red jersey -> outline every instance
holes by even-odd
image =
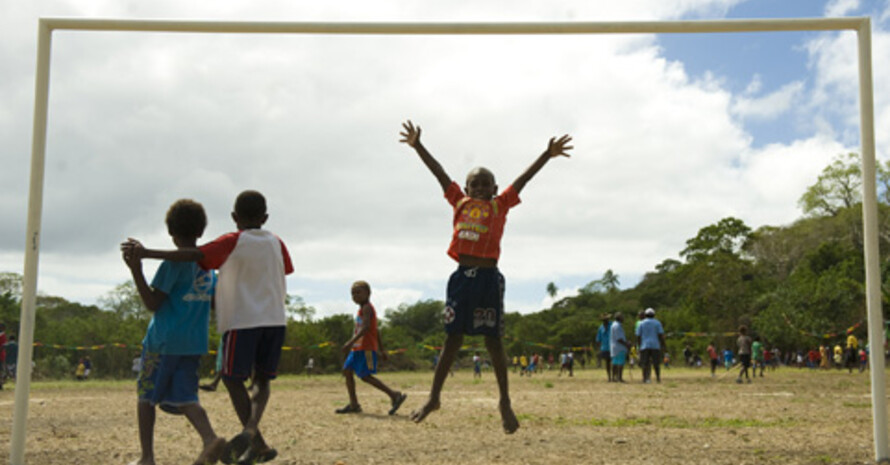
[[[520,203],[519,195],[512,185],[507,187],[501,194],[489,201],[474,199],[465,194],[456,182],[452,181],[445,192],[445,197],[454,208],[453,229],[453,236],[448,251],[448,255],[457,261],[460,255],[467,255],[475,257],[498,259],[500,254],[500,242],[502,237],[508,210],[514,206]]]
[[[369,312],[370,321],[367,330],[364,335],[355,342],[352,351],[378,351],[378,333],[376,312],[372,304],[368,301],[367,305]],[[354,335],[361,331],[363,325],[362,312],[362,307],[360,307],[355,318]]]

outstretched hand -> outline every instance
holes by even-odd
[[[551,138],[548,145],[547,152],[551,158],[560,156],[571,157],[567,152],[575,147],[568,145],[566,145],[572,141],[572,137],[566,134],[558,138]]]
[[[124,260],[129,267],[138,264],[144,256],[144,246],[137,240],[129,237],[125,242],[121,243],[120,248]]]
[[[402,137],[401,142],[413,147],[420,143],[421,128],[419,126],[415,126],[410,120],[408,120],[402,124],[404,131],[399,133]]]

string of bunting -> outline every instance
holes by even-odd
[[[826,339],[830,339],[845,335],[849,335],[865,323],[865,319],[861,320],[852,326],[848,327],[844,332],[839,332],[835,331],[828,333],[819,334],[814,332],[804,330],[795,326],[787,315],[783,313],[783,317],[787,325],[796,330],[803,335]]]
[[[738,333],[732,332],[716,332],[712,333],[704,332],[668,332],[670,333],[665,333],[665,337],[669,338],[680,337],[733,337]]]
[[[93,351],[102,350],[110,348],[127,349],[141,350],[142,346],[141,343],[133,344],[127,344],[118,342],[87,346],[70,346],[59,344],[47,344],[38,341],[33,343],[33,347],[39,347],[63,350],[86,351]],[[307,349],[316,349],[328,347],[335,345],[336,343],[332,341],[323,342],[304,347],[296,346],[282,346],[282,351],[297,351]],[[394,354],[403,353],[408,350],[404,348],[386,350],[387,354]],[[211,349],[207,352],[211,355],[216,355],[217,350]]]

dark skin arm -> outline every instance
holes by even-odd
[[[137,260],[144,258],[157,259],[181,262],[196,262],[204,259],[204,254],[197,248],[183,248],[172,250],[167,250],[147,249],[137,240],[129,237],[127,241],[121,244],[121,249],[125,256],[129,254]]]
[[[384,348],[381,336],[379,331],[378,330],[377,336],[378,344],[378,348],[380,355],[382,361],[387,361],[388,357],[387,353]]]
[[[400,142],[405,143],[415,149],[423,162],[434,175],[442,188],[444,192],[451,183],[451,179],[447,174],[442,167],[425,148],[420,141],[421,130],[420,126],[416,126],[409,120],[402,124],[404,131],[400,133],[401,138]]]
[[[348,355],[352,350],[355,343],[357,341],[370,329],[370,307],[366,304],[362,305],[361,313],[362,325],[358,332],[343,345],[341,349],[344,355]]]
[[[138,292],[143,302],[150,312],[154,312],[158,310],[162,304],[167,298],[167,294],[148,285],[143,272],[142,267],[141,259],[137,258],[135,254],[129,252],[122,247],[122,251],[123,259],[129,268]]]
[[[573,146],[568,145],[573,139],[567,134],[557,138],[551,138],[548,144],[548,148],[537,158],[534,163],[525,170],[512,184],[517,193],[521,192],[529,180],[531,180],[550,159],[559,156],[570,157],[567,151],[573,149]]]

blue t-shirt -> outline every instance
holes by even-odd
[[[596,337],[596,341],[600,343],[600,352],[610,352],[610,324],[604,324],[599,327]]]
[[[207,353],[210,309],[215,282],[212,271],[203,270],[195,262],[181,262],[163,261],[153,279],[150,286],[168,295],[159,309],[155,312],[149,325],[143,343],[145,350],[149,352],[170,355],[197,355]]]
[[[646,318],[640,322],[636,329],[636,336],[640,338],[640,350],[654,349],[659,350],[661,349],[660,341],[658,336],[664,334],[662,324],[654,318]]]
[[[625,333],[622,324],[615,320],[612,324],[610,332],[610,353],[612,357],[627,351],[627,347],[625,345],[618,342],[622,340],[626,341]]]

